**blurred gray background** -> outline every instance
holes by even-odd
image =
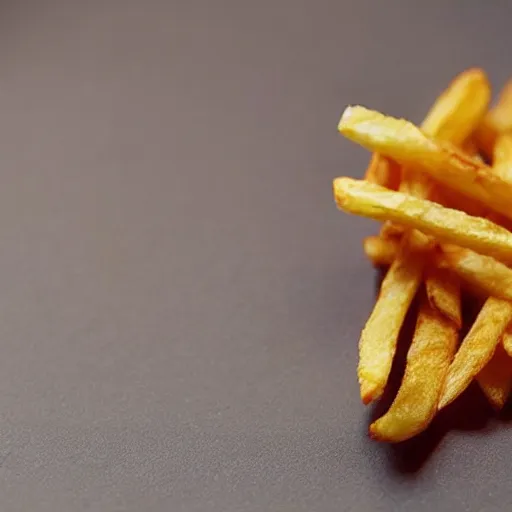
[[[370,441],[365,433],[372,413],[360,404],[356,376],[358,334],[374,301],[376,274],[362,255],[361,239],[376,230],[375,224],[339,213],[332,202],[331,179],[338,175],[362,176],[369,155],[336,134],[337,119],[347,103],[358,103],[419,122],[434,98],[457,73],[470,66],[484,66],[497,88],[512,74],[510,21],[512,12],[509,2],[458,1],[228,0],[32,0],[2,0],[0,4],[0,505],[4,512],[105,511],[152,512],[497,511],[510,509],[511,428],[505,419],[494,419],[478,391],[419,439],[394,448]]]

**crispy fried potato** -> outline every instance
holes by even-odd
[[[489,215],[489,208],[474,199],[469,198],[454,190],[438,184],[427,191],[423,192],[420,184],[420,191],[416,190],[413,195],[408,187],[402,187],[407,182],[403,180],[399,188],[400,192],[410,194],[420,198],[427,199],[446,207],[462,211],[472,216],[487,217],[494,222],[505,227],[510,231],[512,226],[512,221],[496,213]],[[406,230],[405,226],[389,221],[383,223],[380,232],[380,236],[385,237],[399,236]]]
[[[425,285],[414,337],[408,354],[405,373],[399,392],[388,412],[370,426],[370,435],[379,440],[397,442],[410,438],[426,428],[437,411],[455,400],[475,377],[494,408],[501,409],[512,389],[512,268],[505,266],[512,263],[512,80],[505,87],[496,106],[486,113],[490,98],[490,86],[485,73],[479,69],[471,69],[459,75],[436,101],[419,128],[407,121],[386,116],[362,107],[347,107],[337,127],[346,137],[375,152],[366,173],[366,182],[338,177],[333,184],[335,198],[339,209],[385,222],[379,236],[365,239],[364,250],[375,266],[391,265],[382,285],[375,307],[361,334],[358,373],[362,401],[366,404],[380,397],[387,382],[395,353],[398,335],[409,307],[423,280]],[[456,354],[457,334],[462,324],[460,293],[461,284],[472,293],[484,296],[479,314]],[[493,160],[492,168],[483,162],[480,151]]]
[[[334,191],[335,199],[339,208],[349,212],[379,220],[391,220],[419,230],[428,235],[436,236],[440,242],[452,243],[466,247],[480,253],[492,256],[505,262],[512,262],[512,233],[486,219],[471,216],[456,210],[445,208],[433,202],[419,199],[397,192],[389,191],[379,186],[344,177],[334,179]]]
[[[488,157],[492,157],[495,142],[499,134],[512,130],[512,80],[508,80],[501,92],[496,105],[486,114],[476,132],[476,138],[481,149],[485,152]]]
[[[464,248],[448,244],[441,245],[442,253],[442,262],[446,265],[462,279],[488,295],[512,301],[512,269],[503,264],[491,257],[485,256]]]
[[[484,73],[480,70],[471,70],[460,75],[438,99],[424,121],[422,128],[430,136],[442,138],[460,144],[468,134],[482,116],[490,94],[487,80]],[[454,324],[449,329],[453,339],[452,348],[456,338],[456,331],[461,325],[460,302],[460,288],[457,278],[446,271],[434,269],[426,276],[426,288],[433,305]],[[416,172],[414,168],[404,167],[402,171],[402,180],[399,188],[400,192],[410,194],[421,199],[432,199],[437,197],[436,191],[437,187],[425,174]],[[391,234],[400,235],[405,231],[404,226],[387,221],[381,229],[381,237],[385,237]],[[407,436],[406,432],[421,429],[421,424],[428,424],[429,420],[420,414],[416,419],[421,421],[414,427],[406,428],[402,436]],[[430,402],[430,412],[435,411],[438,396],[441,388],[438,384],[436,399]],[[407,396],[409,386],[405,385],[404,391]],[[403,405],[398,405],[397,413],[403,409]],[[379,435],[378,422],[374,434]],[[441,319],[441,324],[447,323],[445,319]],[[451,358],[446,360],[446,369]],[[478,97],[483,92],[484,99]],[[416,372],[413,370],[413,379]],[[385,435],[385,430],[380,435]]]
[[[367,256],[374,265],[374,266],[378,267],[391,265],[398,251],[400,244],[400,239],[396,238],[383,238],[379,236],[371,236],[364,239],[363,246],[364,251]]]
[[[492,168],[496,175],[497,175],[504,180],[512,181],[512,133],[502,133],[497,138],[494,147]]]
[[[512,175],[512,170],[510,169],[512,162],[512,132],[506,132],[499,135],[496,140],[493,150],[493,156],[492,167],[495,172],[505,171],[503,174],[504,179],[510,179]],[[503,170],[501,166],[505,166]]]
[[[455,144],[460,144],[466,140],[482,119],[490,99],[490,86],[485,72],[477,68],[472,68],[461,73],[451,81],[449,86],[438,98],[427,114],[421,126],[422,130],[428,135],[450,141]],[[365,174],[365,180],[397,191],[401,179],[399,166],[393,161],[375,152]]]
[[[424,133],[430,136],[451,142],[456,145],[462,144],[472,133],[477,127],[481,121],[489,104],[491,96],[491,88],[487,77],[483,69],[473,68],[461,73],[454,79],[446,90],[440,95],[422,123],[421,128]]]
[[[430,305],[427,298],[423,297],[418,316],[415,333],[407,355],[405,373],[398,393],[388,412],[370,426],[370,435],[374,438],[382,441],[397,442],[404,441],[426,429],[435,415],[443,384],[457,344],[457,328]],[[460,310],[456,316],[460,316]]]
[[[505,350],[502,343],[498,343],[493,356],[491,359],[478,375],[476,379],[480,387],[488,399],[491,405],[497,410],[501,410],[505,404],[509,396],[512,389],[512,359]]]
[[[512,208],[510,208],[510,199],[512,195],[512,183],[503,180],[496,176],[489,167],[459,150],[454,145],[429,138],[414,125],[402,119],[396,119],[362,107],[347,107],[338,126],[340,132],[350,139],[373,151],[378,151],[392,158],[405,166],[412,165],[424,171],[434,179],[482,203],[494,211],[498,211],[507,217],[512,219]]]
[[[367,404],[379,398],[382,394],[386,385],[394,356],[399,333],[407,312],[421,281],[425,257],[425,251],[429,244],[429,240],[417,232],[411,232],[403,238],[399,252],[392,264],[382,283],[378,299],[372,312],[361,334],[359,345],[359,360],[358,373],[362,402]]]
[[[401,193],[425,199],[429,197],[430,193],[433,189],[430,183],[422,176],[410,169],[404,168],[402,174],[402,180],[398,189]],[[390,221],[383,222],[383,224],[379,233],[381,237],[400,236],[406,231],[406,226]]]
[[[441,398],[439,402],[439,410],[455,400],[467,387],[475,376],[479,374],[492,357],[499,341],[512,318],[512,303],[504,300],[491,297],[486,301],[473,325],[461,345],[449,369]]]
[[[431,263],[427,269],[425,283],[427,295],[431,306],[451,321],[460,330],[462,323],[460,300],[460,280],[450,270],[436,267],[436,262],[430,257]]]
[[[422,123],[421,129],[426,135],[448,141],[457,145],[465,141],[466,147],[470,144],[467,139],[473,129],[477,126],[483,115],[490,98],[490,86],[486,75],[482,69],[472,68],[461,73],[451,82],[449,86],[437,99]],[[410,194],[423,199],[432,199],[434,187],[430,180],[422,173],[417,173],[414,169],[403,168],[399,191]],[[384,224],[381,230],[381,236],[389,236],[390,232],[397,234],[403,233],[405,227],[398,225],[393,225],[388,222]]]
[[[377,153],[374,153],[365,174],[365,180],[371,183],[374,183],[383,186],[392,190],[397,190],[400,182],[400,167],[397,163],[390,159]]]

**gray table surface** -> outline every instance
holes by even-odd
[[[497,87],[512,73],[510,15],[506,2],[461,1],[223,0],[82,0],[3,0],[0,4],[0,505],[2,512],[108,511],[237,512],[284,511],[509,511],[512,428],[505,419],[495,419],[475,388],[419,439],[394,448],[370,441],[365,434],[372,412],[360,404],[356,376],[358,334],[374,301],[376,275],[362,255],[360,239],[376,230],[376,224],[339,213],[332,202],[331,179],[340,174],[360,177],[369,156],[337,135],[337,120],[346,103],[359,103],[419,122],[436,95],[456,73],[471,65],[484,65]]]

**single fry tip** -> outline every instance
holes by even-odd
[[[367,405],[380,398],[382,393],[379,393],[376,385],[368,382],[369,381],[361,381],[360,384],[360,389],[361,399],[364,405]]]
[[[375,118],[376,112],[365,107],[360,105],[348,105],[345,109],[342,115],[338,124],[338,131],[345,135],[350,132],[354,125],[360,122],[363,122]]]
[[[368,433],[370,438],[374,440],[380,440],[380,437],[377,429],[375,426],[375,422],[369,426],[369,428]]]
[[[390,442],[394,443],[402,441],[404,439],[393,439],[393,436],[387,435],[382,430],[379,425],[380,417],[370,425],[368,430],[368,434],[371,439],[376,441],[385,442]]]
[[[352,115],[353,110],[354,106],[348,105],[345,109],[342,114],[340,120],[338,124],[338,132],[343,133],[344,128],[346,124],[349,120]]]
[[[438,404],[438,411],[442,410],[445,407],[450,404],[452,400],[445,398],[447,397],[442,396]]]
[[[487,75],[483,68],[476,66],[469,68],[464,71],[461,72],[459,76],[478,75],[487,78]]]
[[[335,201],[338,207],[342,207],[344,203],[345,195],[344,191],[346,187],[346,185],[350,182],[350,178],[342,177],[338,177],[333,180],[333,192]]]

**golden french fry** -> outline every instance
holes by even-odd
[[[448,244],[441,245],[442,253],[442,261],[446,265],[463,280],[490,296],[512,301],[512,269],[493,258],[479,254],[467,249]]]
[[[397,190],[400,182],[400,166],[395,162],[388,158],[377,153],[374,153],[365,174],[365,180],[371,183],[377,184],[393,190]]]
[[[451,81],[449,86],[438,98],[427,114],[421,126],[422,130],[428,135],[459,144],[467,138],[477,126],[484,114],[490,99],[490,86],[485,72],[477,68],[471,68],[461,73]],[[365,175],[367,181],[396,190],[400,182],[400,174],[399,167],[396,163],[377,153],[374,153]]]
[[[498,343],[508,325],[512,319],[512,303],[504,300],[491,297],[487,299],[472,327],[462,343],[449,369],[439,404],[439,409],[445,407],[458,397],[491,359]]]
[[[373,264],[378,267],[383,266],[387,266],[391,264],[397,253],[400,245],[400,240],[397,238],[383,238],[379,236],[371,236],[364,239],[363,246],[364,252]]]
[[[512,181],[512,133],[505,132],[507,133],[500,134],[497,138],[494,146],[493,157],[493,164],[492,168],[496,175],[497,175],[504,180]]]
[[[492,256],[505,262],[512,262],[512,233],[486,219],[471,216],[459,211],[443,207],[433,202],[415,198],[398,192],[390,191],[379,186],[350,178],[343,177],[335,179],[333,184],[336,203],[340,209],[356,214],[379,220],[390,220],[420,230],[426,234],[435,236],[443,243],[453,243],[473,250],[480,253]]]
[[[512,80],[509,80],[502,90],[495,106],[486,114],[476,132],[476,136],[478,143],[488,157],[492,157],[495,142],[499,134],[512,130]]]
[[[454,144],[461,144],[469,135],[473,128],[477,126],[484,113],[490,98],[490,86],[486,75],[482,69],[472,68],[461,73],[451,82],[449,86],[437,99],[425,118],[420,129],[428,136],[445,140]],[[399,189],[400,192],[407,193],[423,199],[432,199],[434,187],[430,180],[422,174],[405,167]],[[390,224],[386,222],[381,230],[381,236],[389,236]],[[467,140],[464,145],[469,146]],[[400,232],[404,230],[402,225]]]
[[[359,360],[358,373],[362,402],[367,404],[379,398],[382,394],[386,385],[394,356],[399,333],[407,312],[421,281],[424,266],[425,250],[429,245],[429,241],[419,233],[412,232],[404,236],[398,255],[392,264],[382,283],[378,299],[372,312],[361,334],[359,345]]]
[[[451,321],[459,330],[462,325],[461,309],[460,302],[460,280],[450,270],[436,267],[433,260],[426,273],[425,283],[427,295],[431,306]]]
[[[503,336],[503,338],[502,343],[505,350],[510,357],[512,357],[512,326],[509,326],[505,332]]]
[[[460,145],[471,135],[483,118],[491,98],[491,88],[487,77],[483,69],[473,68],[461,73],[454,79],[446,90],[440,95],[422,123],[421,128],[425,134]]]
[[[512,174],[509,169],[512,162],[512,132],[505,132],[498,135],[493,150],[493,159],[492,166],[495,172],[501,171],[501,165],[506,167],[502,170],[509,171],[504,173],[504,178],[509,179]]]
[[[493,407],[498,410],[502,409],[508,398],[512,389],[512,359],[505,350],[502,343],[498,343],[493,356],[486,366],[481,370],[476,379],[480,387]]]
[[[434,188],[430,182],[423,176],[415,172],[411,169],[404,168],[402,174],[402,180],[398,189],[401,193],[424,199],[428,199]],[[406,230],[405,226],[391,221],[387,221],[383,223],[379,234],[382,237],[399,236],[403,234]]]
[[[446,375],[454,354],[457,342],[457,328],[430,305],[428,299],[424,297],[420,306],[415,333],[407,355],[405,373],[398,393],[388,412],[370,426],[370,435],[374,438],[382,441],[399,442],[410,438],[426,429],[436,413],[438,402]]]
[[[421,126],[422,132],[431,137],[448,141],[456,145],[464,144],[468,145],[467,139],[482,118],[490,99],[490,85],[484,72],[480,69],[470,69],[457,76],[437,100]],[[453,276],[450,272],[432,267],[432,271],[427,273],[425,283],[428,296],[432,306],[454,323],[457,328],[461,328],[460,301],[460,285],[457,277]],[[407,187],[409,193],[418,198],[439,201],[439,185],[432,182],[430,178],[423,173],[411,171],[406,167],[403,171],[403,183],[409,182]]]
[[[413,165],[425,172],[434,179],[484,204],[494,211],[498,211],[508,218],[512,218],[512,208],[510,208],[510,199],[512,195],[512,183],[503,180],[494,174],[490,168],[476,159],[468,156],[451,144],[427,137],[413,124],[402,119],[396,119],[362,107],[347,107],[338,126],[340,132],[350,139],[373,151],[378,151],[392,158],[403,165]]]

